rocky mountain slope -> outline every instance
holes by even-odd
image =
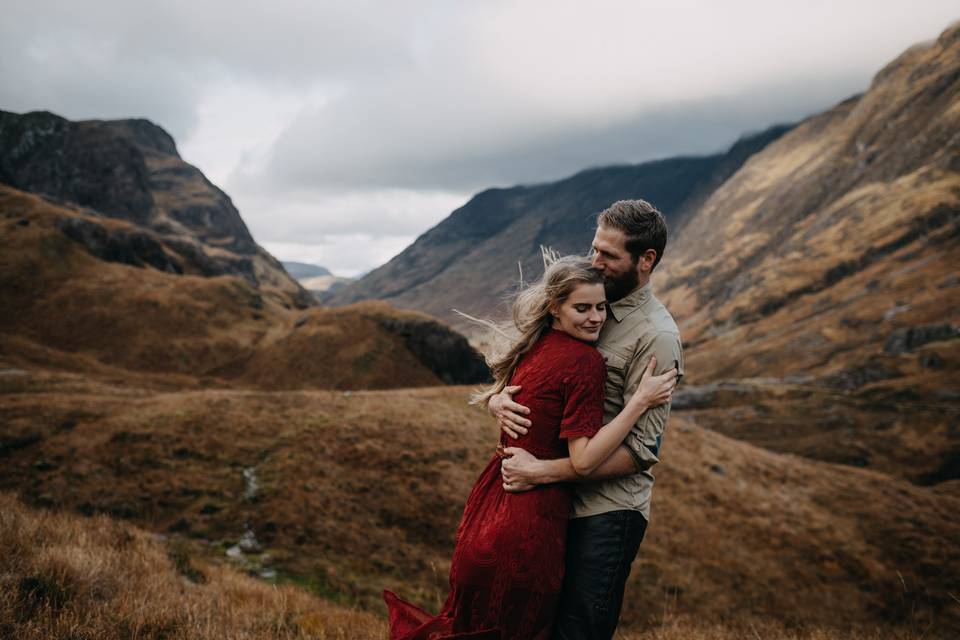
[[[320,299],[328,304],[337,305],[370,298],[385,300],[399,307],[424,311],[463,329],[470,328],[452,309],[483,316],[495,310],[518,283],[518,262],[526,279],[542,272],[540,245],[550,246],[563,253],[581,253],[588,250],[592,236],[593,215],[617,199],[643,197],[657,203],[668,215],[672,227],[681,227],[700,203],[750,156],[783,134],[788,127],[776,127],[743,139],[725,153],[701,157],[679,157],[640,164],[588,170],[558,182],[483,191],[390,261],[353,284]]]
[[[689,382],[711,384],[710,392],[725,395],[725,409],[702,413],[703,424],[775,449],[890,470],[920,482],[937,482],[960,477],[960,284],[956,271],[960,260],[960,25],[948,29],[933,43],[912,48],[878,72],[867,92],[805,121],[752,158],[702,205],[670,248],[654,287],[679,321],[687,348]],[[798,387],[824,386],[844,393],[844,401],[823,406],[805,399]],[[726,387],[719,381],[736,378],[741,383]],[[689,407],[705,405],[691,396]]]
[[[194,273],[208,276],[230,274],[246,278],[265,294],[275,296],[285,304],[302,308],[311,305],[311,298],[284,270],[278,261],[256,244],[231,200],[196,168],[180,159],[173,139],[164,130],[147,120],[89,121],[72,122],[48,112],[17,114],[0,110],[0,182],[81,209],[88,217],[64,221],[63,231],[101,257],[140,262],[173,273]],[[113,219],[135,224],[139,229],[122,232],[103,221]],[[149,231],[164,241],[164,250],[159,249],[149,236],[137,230]]]

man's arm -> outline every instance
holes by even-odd
[[[657,366],[653,373],[659,374],[676,365],[678,369],[678,380],[683,374],[683,358],[679,335],[668,331],[661,331],[652,337],[649,343],[640,348],[628,366],[625,375],[623,401],[626,404],[637,390],[645,368],[645,364],[651,355],[657,357]],[[637,470],[647,470],[658,462],[662,437],[670,411],[670,402],[652,408],[645,412],[634,428],[627,436],[623,445],[633,457]]]
[[[504,488],[509,492],[518,492],[528,490],[539,484],[548,484],[562,482],[591,482],[621,477],[634,474],[638,471],[634,457],[625,446],[620,446],[589,475],[580,475],[576,473],[569,458],[542,460],[538,459],[524,449],[517,447],[505,448],[504,453],[509,457],[504,459],[501,465]]]

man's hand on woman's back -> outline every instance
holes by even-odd
[[[532,422],[523,416],[529,415],[530,409],[513,401],[513,395],[520,391],[521,386],[508,386],[501,392],[490,397],[487,406],[491,414],[496,417],[501,430],[509,436],[515,439],[526,433]]]

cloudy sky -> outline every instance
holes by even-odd
[[[588,1],[540,0],[348,1],[94,0],[2,0],[4,20],[0,24],[0,109],[19,111],[46,109],[72,119],[147,117],[172,132],[182,155],[231,195],[256,239],[279,258],[315,262],[343,275],[355,275],[380,265],[483,188],[557,179],[587,167],[723,149],[743,133],[812,114],[868,87],[872,74],[910,45],[934,38],[960,15],[958,0],[818,0]]]

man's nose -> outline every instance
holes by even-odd
[[[591,256],[591,265],[597,268],[602,267],[602,262],[598,253],[593,253]]]

